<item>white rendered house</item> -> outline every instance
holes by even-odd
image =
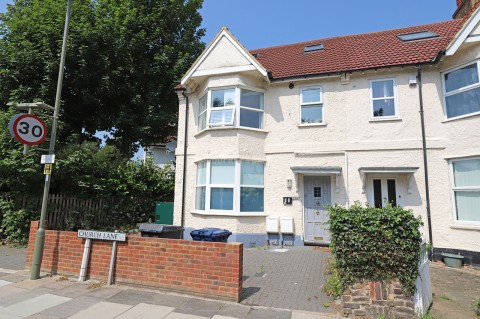
[[[179,97],[179,129],[176,153],[175,224],[183,224],[187,230],[206,227],[226,228],[234,233],[229,240],[243,242],[248,246],[266,244],[268,229],[277,217],[295,245],[330,243],[326,205],[335,204],[349,206],[356,201],[382,207],[388,202],[411,209],[423,219],[426,238],[431,232],[436,258],[443,252],[463,253],[468,263],[480,264],[480,116],[480,28],[480,14],[477,8],[460,19],[387,31],[317,40],[249,51],[225,28],[221,30],[185,75],[176,89]]]

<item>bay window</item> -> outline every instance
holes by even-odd
[[[478,62],[456,69],[450,72],[444,73],[443,79],[444,83],[445,109],[447,119],[480,112],[480,84],[478,68]]]
[[[452,161],[452,167],[453,183],[452,188],[456,220],[460,222],[480,222],[480,158],[473,158],[469,159],[456,160]]]
[[[248,89],[238,88],[213,89],[209,90],[206,94],[201,97],[199,102],[198,129],[200,132],[208,127],[232,126],[239,127],[248,127],[252,128],[263,129],[264,115],[264,93],[257,91]]]
[[[264,211],[264,163],[252,161],[220,160],[210,160],[197,163],[196,197],[195,200],[195,210],[200,211],[205,211],[229,213],[258,213]]]

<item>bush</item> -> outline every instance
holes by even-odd
[[[28,242],[28,237],[30,224],[31,220],[35,220],[39,218],[39,214],[26,209],[22,209],[16,210],[14,207],[13,202],[5,200],[0,200],[0,208],[2,209],[1,213],[3,214],[2,228],[9,242],[18,245],[26,245]]]
[[[363,207],[358,203],[347,209],[337,205],[329,207],[330,217],[330,230],[332,234],[331,249],[336,258],[339,276],[345,286],[364,281],[387,281],[398,278],[403,286],[404,293],[411,295],[415,293],[415,282],[418,275],[418,265],[420,254],[421,235],[419,229],[422,224],[421,219],[414,216],[413,211],[389,205],[385,208]]]
[[[480,298],[476,300],[475,300],[472,306],[473,309],[475,313],[479,318],[480,316]]]

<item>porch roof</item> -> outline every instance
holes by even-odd
[[[340,174],[342,170],[342,168],[337,166],[294,166],[289,168],[296,174]]]
[[[361,167],[358,169],[361,174],[376,173],[402,173],[406,174],[410,173],[414,173],[420,168],[418,167]]]

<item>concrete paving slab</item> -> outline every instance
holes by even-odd
[[[128,310],[128,309],[133,308],[129,305],[125,305],[114,303],[105,302],[101,302],[92,306],[69,317],[69,319],[76,319],[95,318],[108,319],[112,319]]]
[[[211,319],[236,319],[236,317],[230,317],[218,315],[213,316]]]
[[[90,291],[87,285],[78,283],[74,283],[74,284],[66,286],[66,287],[58,289],[55,289],[54,292],[56,295],[68,297],[73,298],[75,298],[83,295]]]
[[[77,282],[73,281],[65,280],[58,279],[61,277],[54,277],[55,280],[50,282],[43,284],[43,287],[51,289],[56,290],[62,289],[75,284]]]
[[[44,286],[46,284],[51,283],[55,281],[55,279],[51,277],[46,277],[48,278],[43,278],[35,280],[32,280],[28,279],[15,283],[14,286],[19,288],[30,289]]]
[[[188,314],[197,316],[201,316],[210,318],[216,314],[222,307],[223,303],[192,298],[183,304],[176,308],[174,312],[184,314]]]
[[[73,315],[98,303],[102,301],[97,298],[84,296],[80,296],[57,306],[49,308],[41,312],[43,314],[49,316],[54,316],[57,318],[66,318]]]
[[[16,283],[19,282],[23,281],[29,278],[29,276],[25,274],[17,273],[12,273],[14,274],[9,274],[5,276],[2,277],[2,281],[3,280]]]
[[[11,315],[6,313],[3,313],[0,309],[0,318],[5,319],[22,319],[22,317],[18,316]]]
[[[247,314],[246,319],[291,319],[292,313],[289,311],[284,311],[272,309],[253,309]]]
[[[185,297],[183,296],[164,293],[156,293],[149,299],[147,299],[143,302],[147,303],[159,305],[175,307],[179,307],[189,301],[190,299],[189,297]]]
[[[140,303],[120,315],[115,319],[156,319],[163,318],[174,310],[176,308],[149,304],[144,303]]]
[[[7,297],[12,296],[19,293],[27,291],[24,289],[18,288],[11,285],[7,285],[7,286],[0,287],[0,301]]]
[[[10,285],[5,287],[0,288],[0,289],[5,288],[13,289],[11,288],[21,289],[22,291],[12,295],[8,295],[0,299],[0,305],[6,308],[7,307],[14,304],[34,298],[41,295],[48,294],[52,292],[52,290],[43,288],[36,288],[31,290],[27,290],[15,287],[10,287]]]
[[[106,301],[111,302],[131,305],[134,306],[140,303],[151,303],[148,301],[154,297],[157,293],[147,291],[131,289],[127,289],[122,291],[107,299]]]
[[[338,319],[343,318],[337,315],[329,314],[316,313],[308,312],[296,311],[292,311],[292,315],[291,319]]]
[[[251,308],[247,306],[236,304],[225,303],[221,309],[216,313],[216,316],[222,316],[230,318],[230,317],[237,318],[241,318],[241,319],[245,318],[248,313],[250,312]]]
[[[59,319],[59,317],[46,315],[42,314],[35,314],[33,315],[25,318],[28,319]]]
[[[195,315],[179,313],[172,312],[162,319],[208,319],[212,317],[204,317]]]
[[[122,289],[113,287],[99,287],[101,288],[96,288],[88,289],[85,295],[88,296],[100,298],[109,298],[117,294],[122,291]]]
[[[0,280],[0,287],[6,286],[12,284],[12,282],[3,280]]]
[[[27,317],[40,312],[48,308],[56,306],[70,300],[70,298],[48,294],[44,294],[15,304],[9,306],[2,309],[3,312],[8,314],[15,315],[23,317]]]

